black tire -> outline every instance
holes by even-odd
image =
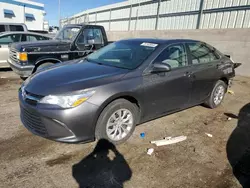
[[[55,64],[50,62],[49,62],[45,62],[47,63],[44,63],[40,65],[37,67],[35,72],[38,71],[39,71],[46,68],[51,66]]]
[[[29,77],[24,77],[20,76],[20,78],[24,81]]]
[[[227,85],[224,81],[220,80],[218,81],[217,81],[208,99],[205,103],[205,105],[212,109],[213,109],[219,106],[222,102],[224,98],[225,94],[227,90]],[[222,98],[220,102],[216,104],[214,101],[215,95],[216,95],[216,91],[219,87],[223,87],[224,89],[223,97]]]
[[[139,113],[137,105],[134,104],[124,99],[117,99],[106,106],[100,115],[97,122],[96,126],[95,135],[96,139],[106,139],[110,141],[112,143],[116,145],[123,143],[131,136],[134,131],[136,125],[138,121]],[[119,140],[114,140],[110,138],[107,134],[107,133],[106,129],[108,121],[112,115],[113,114],[118,110],[120,110],[121,109],[125,109],[130,111],[132,115],[133,119],[132,127],[131,128],[125,137]]]

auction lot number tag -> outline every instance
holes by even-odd
[[[141,46],[152,47],[154,48],[158,46],[158,44],[151,43],[143,42],[141,45]]]

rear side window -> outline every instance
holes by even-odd
[[[219,59],[218,55],[215,54],[213,50],[209,48],[205,45],[202,43],[188,43],[188,46],[190,50],[191,54],[192,64],[199,64],[208,63]]]
[[[41,36],[35,35],[26,35],[27,42],[28,41],[34,41],[45,40],[49,40],[49,38]]]
[[[26,35],[27,42],[28,41],[37,41],[37,40],[36,36],[32,35]]]
[[[0,32],[5,32],[5,25],[0,25]]]
[[[10,25],[9,28],[10,26],[10,31],[24,31],[24,30],[23,26],[19,25]]]

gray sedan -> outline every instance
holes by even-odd
[[[23,42],[30,41],[28,42],[35,41],[44,40],[48,40],[52,39],[48,36],[30,32],[2,32],[4,33],[0,33],[0,68],[3,67],[7,67],[9,66],[7,62],[7,60],[9,56],[9,47],[8,49],[9,44],[17,42]]]

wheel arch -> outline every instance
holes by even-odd
[[[105,101],[100,107],[95,117],[94,124],[94,131],[96,128],[96,126],[98,119],[105,108],[112,102],[118,99],[124,99],[134,104],[138,107],[138,111],[139,115],[138,122],[136,122],[137,125],[140,121],[142,112],[141,107],[141,103],[139,99],[132,94],[130,93],[119,93],[121,94],[114,95],[107,99]]]
[[[32,72],[33,75],[34,71],[35,73],[38,67],[39,66],[44,63],[49,62],[56,64],[57,63],[61,63],[62,61],[61,60],[56,58],[52,58],[48,57],[49,58],[43,58],[39,60],[35,63],[35,66]]]
[[[226,77],[221,77],[220,80],[223,81],[227,86],[229,83],[229,79]]]

